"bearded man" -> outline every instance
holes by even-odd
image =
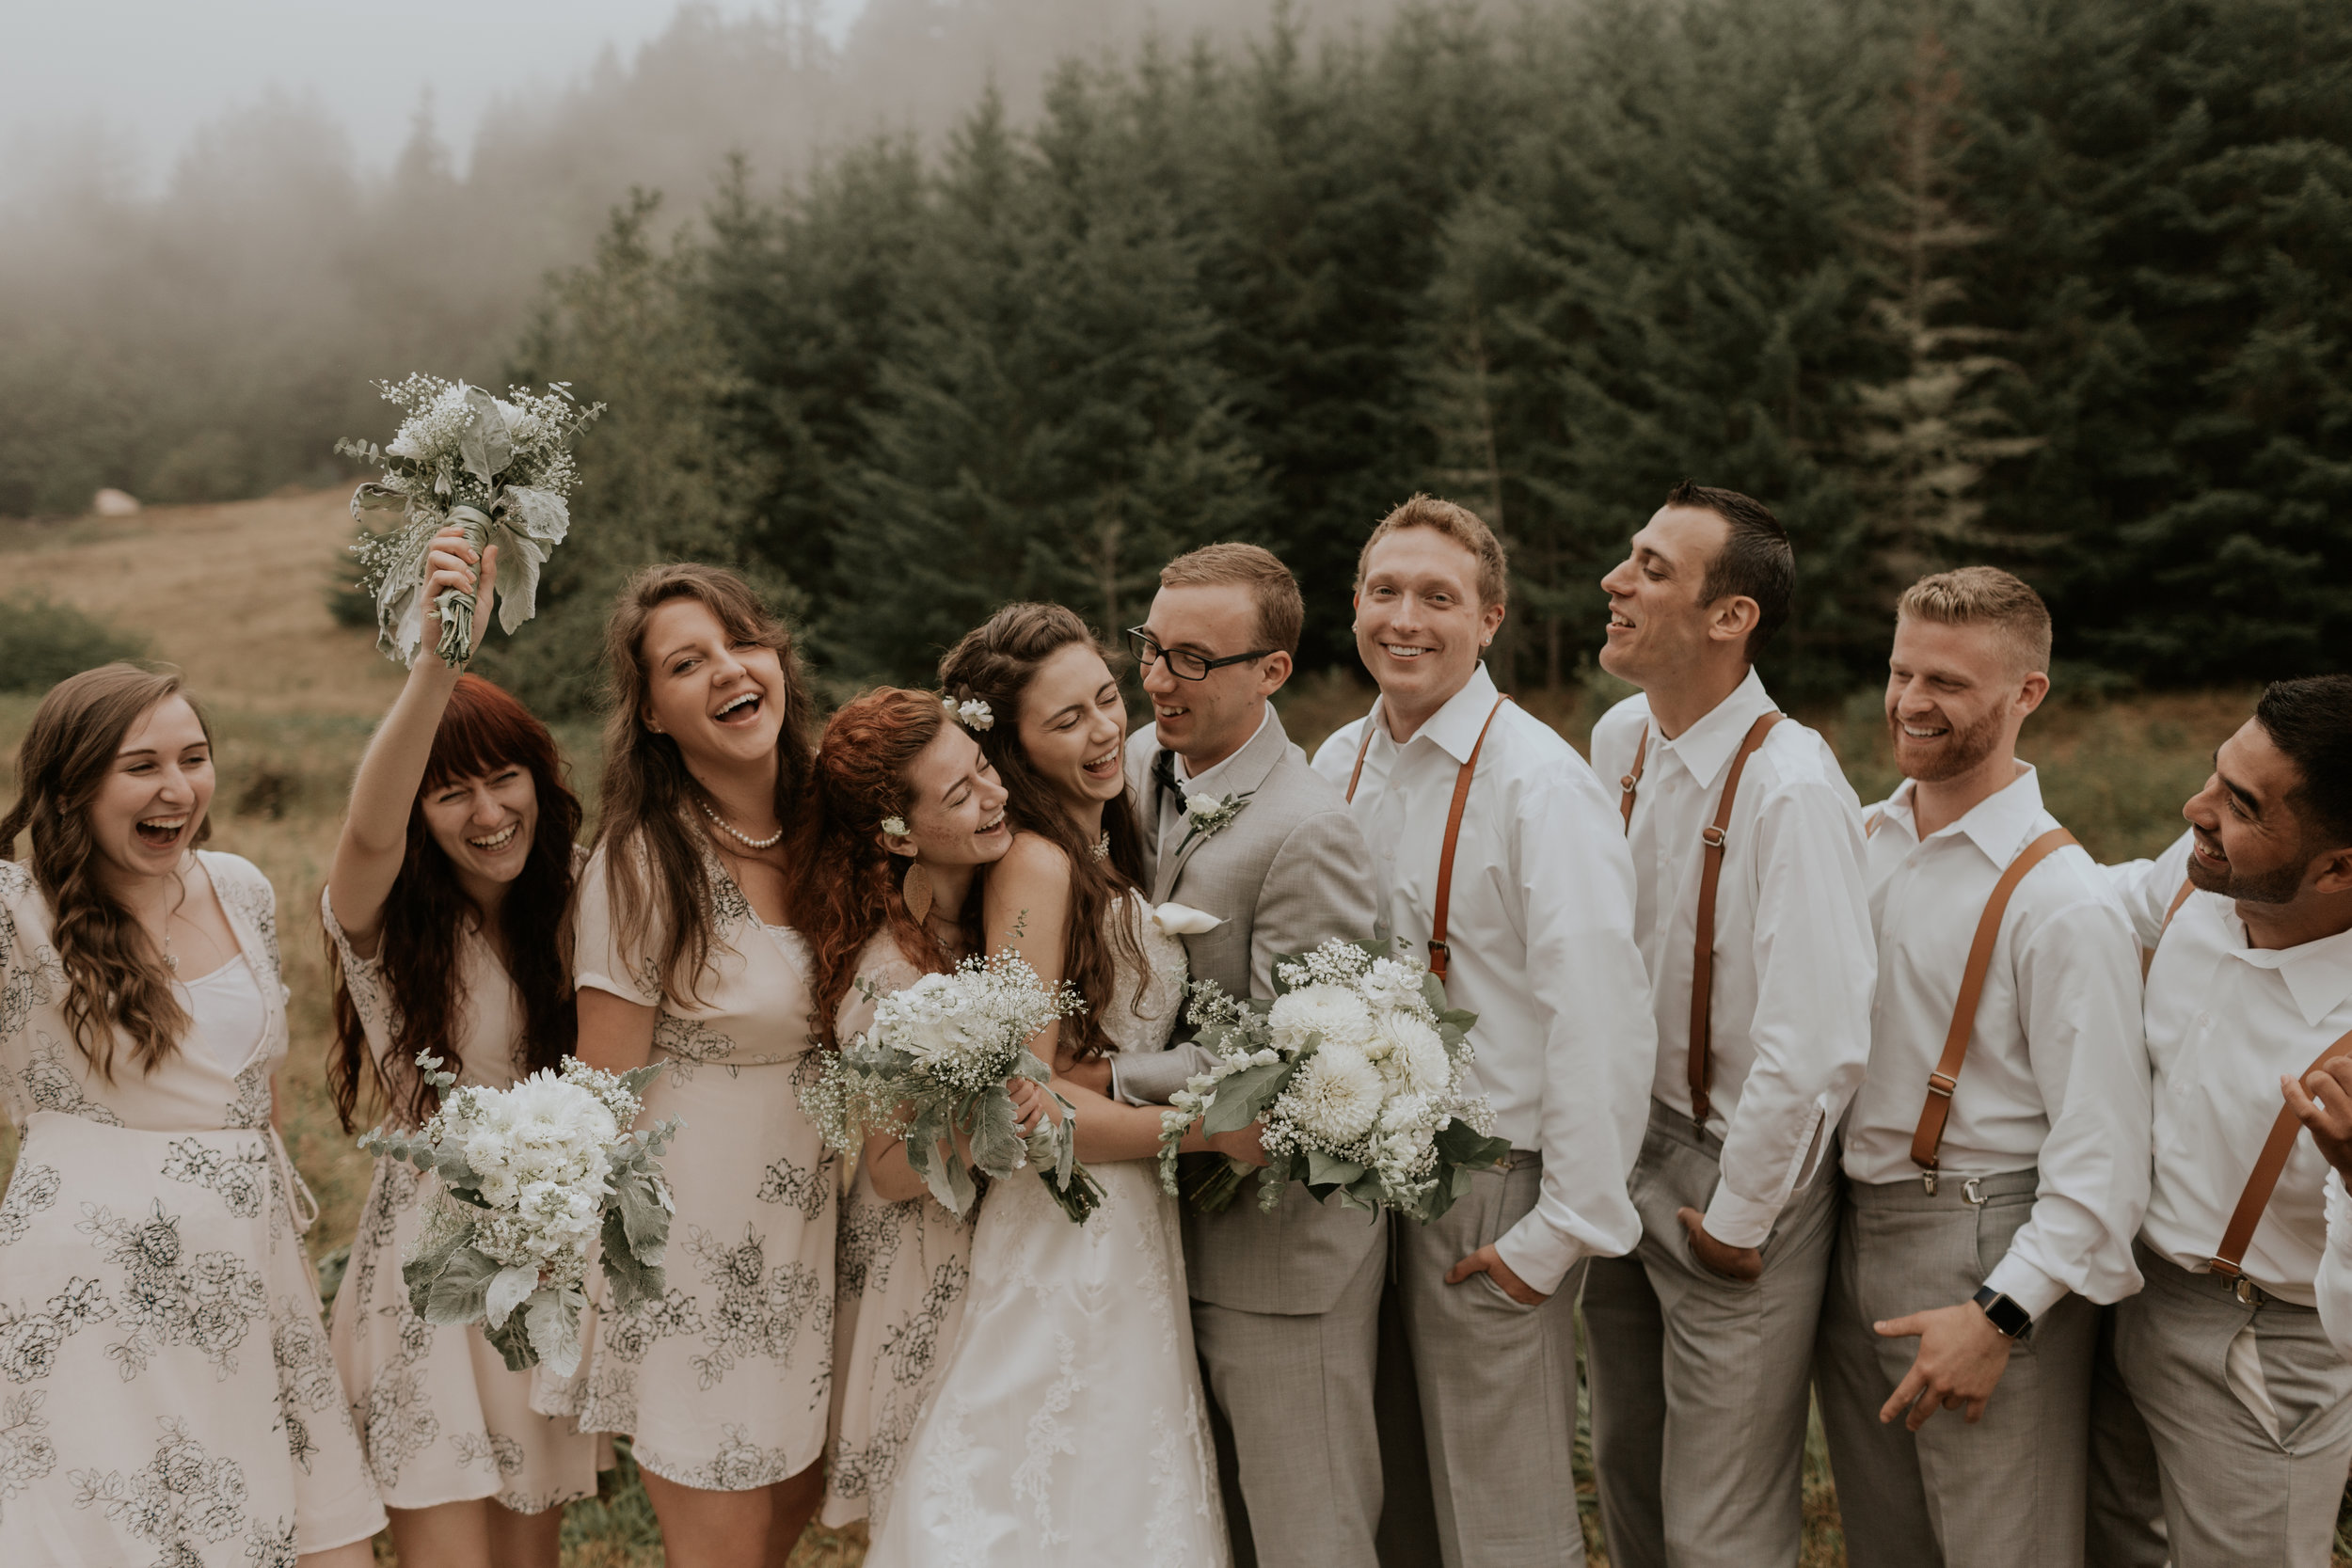
[[[1819,1398],[1853,1568],[2074,1568],[2082,1561],[2090,1373],[2101,1305],[2140,1288],[2131,1248],[2147,1199],[2151,1106],[2136,940],[2100,868],[2043,806],[2036,770],[2014,754],[2021,727],[2049,690],[2050,615],[2031,587],[2003,570],[1976,566],[1922,578],[1900,597],[1884,703],[1889,734],[1905,783],[1866,816],[1864,864],[1879,959],[1868,1070],[1842,1128],[1845,1195],[1815,1363]]]

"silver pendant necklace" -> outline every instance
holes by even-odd
[[[698,798],[698,803],[706,815],[722,832],[752,850],[766,850],[777,845],[784,835],[785,830],[781,824],[774,833],[763,839],[756,839],[744,834],[727,822],[708,801]]]

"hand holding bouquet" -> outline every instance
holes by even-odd
[[[873,1024],[859,1038],[826,1057],[818,1082],[803,1097],[803,1104],[834,1149],[855,1151],[875,1132],[904,1138],[910,1165],[943,1205],[959,1215],[968,1212],[977,1193],[973,1169],[1000,1181],[1031,1164],[1073,1220],[1083,1224],[1103,1196],[1101,1187],[1075,1159],[1071,1106],[1057,1093],[1063,1118],[1045,1117],[1025,1137],[1007,1081],[1022,1077],[1045,1086],[1050,1069],[1025,1045],[1040,1029],[1083,1009],[1077,992],[1066,985],[1050,991],[1026,961],[1008,950],[986,960],[967,959],[949,974],[928,974],[905,989],[877,996]],[[969,1149],[970,1168],[957,1149],[958,1142]]]
[[[364,526],[368,511],[400,511],[404,522],[352,547],[361,562],[360,587],[375,599],[380,646],[412,666],[423,638],[429,550],[436,534],[453,522],[464,527],[466,542],[478,553],[493,540],[502,545],[509,583],[500,601],[501,623],[509,633],[533,615],[540,568],[568,531],[567,498],[578,480],[569,444],[603,412],[604,404],[580,407],[564,383],[550,383],[545,393],[514,387],[502,400],[481,388],[415,373],[401,382],[381,384],[384,397],[408,411],[391,443],[386,447],[346,438],[335,450],[383,467],[383,480],[359,484],[351,500],[352,515]],[[436,652],[452,669],[463,666],[476,642],[473,594],[446,587],[432,600],[442,627]]]
[[[1428,1223],[1468,1190],[1470,1171],[1495,1166],[1509,1153],[1506,1141],[1486,1135],[1489,1108],[1465,1086],[1475,1015],[1450,1007],[1440,983],[1418,961],[1393,958],[1382,944],[1331,939],[1311,953],[1276,962],[1276,999],[1235,1001],[1211,981],[1196,983],[1190,1014],[1199,1042],[1220,1059],[1211,1071],[1194,1076],[1163,1117],[1161,1162],[1165,1189],[1177,1192],[1177,1148],[1196,1118],[1210,1134],[1264,1122],[1261,1207],[1271,1211],[1287,1181],[1303,1180],[1319,1200],[1338,1192],[1344,1205],[1398,1210]],[[1218,1212],[1230,1205],[1249,1167],[1230,1159],[1216,1164],[1184,1194],[1201,1212]]]
[[[673,1203],[655,1157],[680,1126],[675,1119],[631,1132],[643,1106],[637,1092],[658,1066],[612,1076],[567,1057],[558,1071],[541,1070],[504,1090],[461,1087],[428,1052],[417,1062],[443,1097],[439,1110],[414,1133],[373,1132],[359,1139],[362,1149],[406,1161],[441,1179],[419,1237],[403,1259],[403,1275],[417,1315],[435,1324],[481,1323],[512,1370],[543,1362],[564,1376],[577,1370],[589,1245],[601,1235],[601,1261],[616,1311],[665,1292],[662,1264]]]

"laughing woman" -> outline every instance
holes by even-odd
[[[836,1169],[799,1099],[816,1066],[805,947],[787,923],[788,836],[809,795],[808,705],[787,633],[736,575],[684,563],[641,570],[624,589],[607,628],[606,656],[615,703],[606,729],[599,839],[580,888],[576,957],[581,1059],[607,1071],[663,1064],[645,1092],[646,1120],[681,1117],[685,1127],[663,1158],[676,1206],[667,1251],[665,1298],[595,1321],[580,1372],[567,1388],[545,1387],[542,1405],[576,1408],[583,1430],[630,1433],[673,1568],[747,1568],[782,1563],[818,1504],[831,1379]]]
[[[117,663],[60,682],[41,702],[17,756],[21,799],[0,822],[0,858],[29,832],[29,862],[0,861],[0,1098],[23,1139],[0,1212],[0,1560],[14,1568],[162,1561],[192,1568],[366,1568],[383,1515],[339,1389],[300,1234],[314,1212],[274,1130],[272,1078],[289,1045],[271,886],[253,865],[237,856],[199,850],[215,785],[210,731],[176,678]]]
[[[374,1091],[397,1125],[412,1128],[432,1113],[437,1098],[415,1063],[428,1050],[464,1083],[497,1090],[567,1055],[576,1031],[564,928],[572,894],[580,805],[562,781],[552,736],[516,700],[482,679],[452,671],[432,653],[440,628],[428,609],[421,653],[360,766],[321,909],[336,990],[328,1081],[346,1131],[364,1089]],[[563,1504],[596,1492],[596,1439],[530,1409],[531,1373],[510,1371],[478,1325],[430,1325],[413,1312],[400,1269],[403,1253],[418,1235],[434,1178],[399,1160],[379,1157],[333,1316],[334,1356],[403,1561],[464,1568],[557,1563]],[[454,527],[435,540],[423,598],[475,589],[475,553]],[[479,628],[487,626],[497,565],[495,546],[481,565]]]
[[[925,974],[944,973],[979,945],[981,874],[1010,847],[1006,791],[974,738],[932,694],[886,688],[848,703],[830,721],[818,752],[816,800],[795,895],[795,923],[811,948],[815,1015],[829,1022],[829,1045],[854,1039],[873,1020],[875,995],[904,989]],[[834,1528],[870,1513],[878,1525],[886,1509],[899,1457],[959,1323],[969,1272],[973,1214],[958,1217],[930,1196],[897,1138],[870,1138],[841,1206],[834,1397],[822,1522]]]

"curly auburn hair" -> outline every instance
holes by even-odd
[[[425,771],[407,822],[405,858],[385,904],[379,951],[386,987],[395,1010],[388,1060],[375,1061],[348,988],[336,942],[326,940],[335,1036],[326,1071],[331,1098],[343,1129],[350,1132],[363,1086],[372,1088],[404,1124],[419,1125],[437,1109],[438,1094],[413,1065],[422,1050],[444,1058],[443,1071],[462,1072],[459,946],[466,925],[479,916],[425,822],[425,797],[456,780],[485,776],[508,766],[522,767],[532,775],[538,808],[534,835],[521,870],[508,889],[499,917],[505,969],[522,1005],[524,1029],[515,1066],[519,1074],[555,1067],[576,1048],[577,1016],[568,958],[576,841],[583,816],[580,802],[565,783],[552,736],[520,702],[488,681],[469,673],[459,676],[435,735]]]
[[[942,690],[957,703],[977,699],[988,703],[996,721],[976,737],[1009,793],[1008,816],[1015,830],[1039,835],[1060,847],[1070,868],[1072,905],[1064,944],[1064,976],[1087,1001],[1088,1011],[1064,1022],[1064,1036],[1080,1060],[1097,1057],[1115,1049],[1100,1022],[1101,1011],[1112,999],[1118,958],[1127,958],[1136,976],[1135,1005],[1141,1006],[1150,975],[1135,918],[1109,919],[1116,899],[1140,888],[1143,873],[1142,837],[1130,789],[1105,804],[1103,819],[1110,852],[1100,861],[1023,749],[1018,737],[1021,699],[1041,665],[1065,647],[1083,643],[1109,660],[1112,656],[1074,612],[1058,604],[1013,603],[999,609],[985,624],[966,634],[941,660]]]
[[[827,1048],[838,1048],[834,1020],[855,979],[858,958],[877,932],[887,928],[904,957],[919,970],[943,973],[953,967],[954,957],[906,907],[901,890],[902,861],[884,850],[877,840],[883,818],[907,816],[911,806],[905,776],[916,758],[939,736],[946,720],[939,695],[884,687],[860,696],[834,714],[817,750],[811,803],[796,838],[796,877],[792,885],[790,923],[808,945],[813,962],[811,991],[818,1037]],[[976,876],[961,919],[970,946],[977,946],[980,878]]]
[[[174,1053],[191,1020],[173,993],[169,974],[151,938],[103,881],[104,860],[88,827],[87,810],[108,777],[126,735],[151,711],[174,697],[188,704],[211,743],[210,722],[177,673],[152,673],[120,661],[78,673],[54,686],[40,703],[18,750],[19,800],[0,823],[0,859],[12,857],[18,836],[30,834],[29,869],[54,914],[56,947],[69,983],[63,1011],[78,1050],[109,1084],[117,1035],[126,1040],[141,1073],[150,1073]],[[210,838],[210,816],[199,819],[187,842],[191,847]]]

